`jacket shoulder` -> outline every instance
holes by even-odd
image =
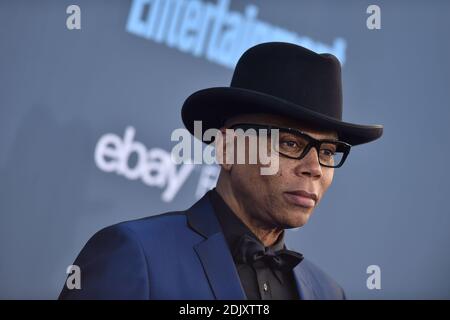
[[[186,211],[174,211],[172,212],[168,212],[146,217],[134,220],[124,221],[108,227],[104,229],[110,228],[126,230],[128,232],[134,234],[138,239],[142,236],[146,237],[151,236],[159,239],[168,233],[172,233],[175,229],[179,232],[187,228]]]
[[[170,212],[135,220],[123,222],[106,227],[95,233],[87,242],[79,254],[74,263],[81,271],[81,290],[71,290],[65,285],[58,299],[148,299],[150,295],[149,286],[149,262],[143,244],[146,239],[151,243],[162,243],[158,241],[166,235],[169,228],[173,229],[179,226],[186,225],[184,212]]]
[[[346,299],[345,293],[343,289],[335,280],[316,265],[307,259],[304,259],[300,264],[304,281],[313,289],[314,293],[318,299],[322,299],[326,300],[331,299],[339,300]]]

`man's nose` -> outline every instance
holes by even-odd
[[[319,162],[318,155],[316,148],[312,147],[309,151],[299,162],[299,163],[296,169],[297,169],[297,174],[299,175],[303,175],[309,177],[320,178],[322,175],[322,168]]]

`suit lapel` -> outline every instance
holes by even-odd
[[[238,300],[245,299],[245,295],[240,282],[238,274],[222,233],[216,233],[208,238],[208,239],[196,245],[195,249],[200,259],[215,297],[221,300],[225,299],[232,300]]]
[[[205,240],[195,245],[194,248],[201,262],[212,290],[216,299],[231,299],[235,300],[246,299],[235,265],[218,221],[212,207],[207,193],[187,211],[187,215],[188,225],[197,232],[203,236]]]
[[[312,300],[317,299],[317,298],[310,284],[307,279],[303,266],[301,261],[294,269],[294,275],[296,280],[298,292],[301,300]]]
[[[294,269],[293,268],[295,280],[296,278],[297,289],[301,300],[312,300],[317,299],[317,298],[313,289],[312,290],[312,286],[308,280],[308,278],[307,273],[305,269],[305,265],[304,261],[301,261]],[[289,237],[285,237],[286,248],[290,247],[290,242]]]

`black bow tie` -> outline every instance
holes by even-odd
[[[249,264],[254,264],[259,261],[262,261],[268,264],[271,268],[280,270],[281,271],[290,271],[303,260],[303,255],[297,252],[285,249],[277,250],[276,251],[269,247],[266,247],[259,241],[247,234],[244,234],[240,239],[236,247],[235,256],[238,262]]]

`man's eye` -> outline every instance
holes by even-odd
[[[291,148],[295,148],[300,146],[296,143],[298,142],[292,141],[283,141],[281,144],[286,147]]]
[[[334,155],[336,153],[332,150],[328,149],[321,149],[322,156],[323,155],[330,157]]]

